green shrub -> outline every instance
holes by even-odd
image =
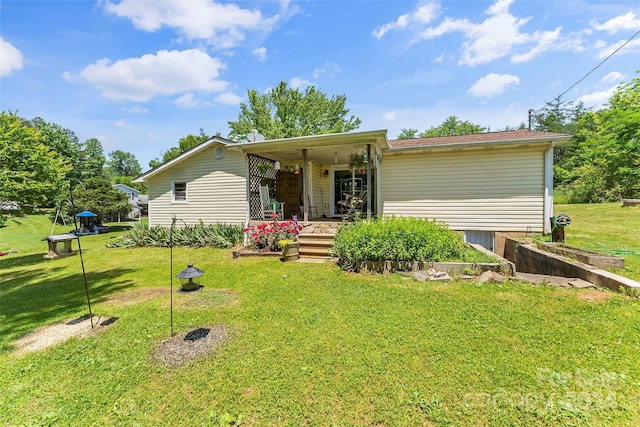
[[[239,225],[218,224],[205,225],[201,222],[200,224],[181,227],[177,227],[173,229],[173,246],[208,247],[225,248],[233,246],[242,242],[243,238],[243,227]],[[107,242],[107,247],[111,248],[118,247],[130,248],[147,246],[166,247],[170,246],[170,230],[168,227],[158,226],[148,228],[143,224],[137,224],[135,227],[118,237],[111,239]]]
[[[357,221],[353,223],[342,225],[339,229],[334,242],[334,252],[347,267],[354,266],[357,261],[367,260],[374,261],[382,261],[387,260],[412,262],[417,261],[461,261],[465,253],[465,244],[457,233],[447,228],[446,224],[425,219],[389,217],[370,221]]]

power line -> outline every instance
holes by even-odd
[[[580,83],[592,73],[602,65],[615,54],[630,42],[637,36],[640,34],[640,30],[634,34],[620,46],[616,49],[598,64],[587,73],[583,77],[562,93],[554,99],[559,99],[568,92]]]

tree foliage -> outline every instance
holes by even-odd
[[[104,167],[106,160],[104,155],[103,148],[99,140],[95,138],[89,138],[84,144],[82,148],[79,152],[78,171],[79,179],[84,180],[91,178],[99,177],[104,175]]]
[[[408,128],[402,128],[400,134],[397,135],[397,139],[400,140],[409,139],[413,139],[418,138],[418,129]]]
[[[141,166],[133,154],[120,150],[116,150],[108,153],[109,159],[107,165],[109,172],[112,176],[130,176],[134,177],[141,174]]]
[[[172,147],[163,153],[162,160],[155,158],[149,161],[149,167],[154,168],[163,163],[168,161],[189,150],[210,138],[210,136],[206,134],[203,128],[200,128],[200,133],[197,135],[190,134],[179,139],[178,146]]]
[[[28,124],[38,131],[42,143],[47,146],[71,166],[68,172],[67,178],[79,178],[79,169],[80,171],[79,161],[81,146],[77,137],[74,132],[55,123],[50,123],[39,117],[30,120]]]
[[[45,143],[43,135],[15,113],[3,111],[0,115],[0,201],[7,201],[16,202],[23,208],[30,206],[40,206],[50,204],[62,187],[66,176],[71,169],[70,164],[49,145]]]
[[[486,128],[480,125],[472,123],[468,121],[463,121],[455,116],[449,116],[438,126],[432,127],[419,134],[419,137],[424,138],[431,137],[460,135],[475,134],[484,132]]]
[[[640,198],[640,78],[634,78],[631,83],[620,85],[609,101],[607,107],[597,111],[581,112],[572,119],[576,121],[566,130],[572,130],[573,137],[569,144],[561,152],[554,169],[558,192],[562,201],[578,203],[587,203],[619,200],[623,198]]]
[[[347,117],[349,110],[345,108],[346,100],[346,95],[335,95],[330,98],[313,86],[308,87],[303,91],[287,87],[287,82],[280,82],[276,87],[266,93],[261,94],[255,89],[248,90],[248,104],[241,103],[237,121],[228,121],[230,129],[229,138],[238,141],[243,139],[255,128],[268,139],[275,139],[332,133],[348,132],[357,129],[362,120],[352,115]]]
[[[76,182],[73,191],[73,198],[76,213],[88,210],[96,214],[98,222],[116,220],[127,215],[131,208],[126,194],[112,187],[110,181],[103,177],[97,177],[88,179],[80,184]],[[57,221],[62,222],[62,216],[68,225],[73,222],[70,203],[63,201],[60,206],[60,215]]]
[[[463,121],[455,116],[448,116],[439,126],[433,126],[418,134],[418,130],[410,128],[408,129],[403,128],[397,138],[398,139],[403,139],[424,138],[446,136],[462,135],[482,133],[486,130],[486,128],[468,121]]]

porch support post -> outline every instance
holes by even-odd
[[[308,221],[308,196],[309,192],[308,188],[309,176],[310,172],[308,166],[307,153],[307,149],[302,149],[303,157],[303,221],[306,222]]]
[[[366,178],[367,192],[366,209],[367,207],[367,219],[370,220],[371,218],[372,189],[371,184],[372,184],[371,175],[371,165],[372,161],[371,154],[371,144],[367,144],[367,174]]]

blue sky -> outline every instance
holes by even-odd
[[[0,102],[2,110],[12,110],[29,119],[38,116],[73,130],[81,140],[98,137],[106,153],[118,149],[133,153],[146,170],[148,161],[177,143],[179,138],[203,128],[208,134],[228,135],[228,121],[238,119],[239,103],[245,101],[248,88],[264,92],[282,80],[300,89],[312,84],[328,95],[346,94],[349,111],[363,120],[360,130],[387,129],[391,140],[404,128],[428,129],[452,115],[498,130],[526,122],[528,109],[539,109],[576,82],[640,29],[640,1],[517,1],[257,1],[217,2],[210,0],[177,0],[25,1],[3,0],[0,4]],[[562,98],[568,101],[581,100],[589,107],[603,105],[620,82],[629,82],[640,68],[640,39],[639,35]]]

